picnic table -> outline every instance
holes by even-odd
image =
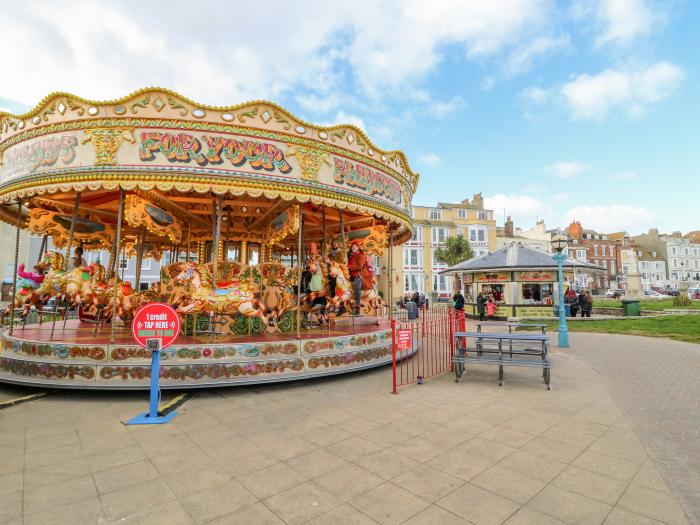
[[[525,334],[506,332],[483,332],[478,328],[477,332],[461,331],[454,333],[457,351],[453,360],[457,383],[461,381],[467,363],[486,364],[498,365],[498,374],[499,386],[503,386],[504,378],[504,365],[542,368],[543,380],[548,390],[550,389],[551,365],[548,357],[549,341],[549,336],[544,333],[536,334],[531,333]]]

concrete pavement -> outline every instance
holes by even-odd
[[[667,485],[643,440],[608,389],[604,376],[580,360],[578,333],[571,352],[553,351],[552,391],[544,389],[540,370],[506,369],[506,386],[498,388],[495,367],[470,367],[460,385],[448,373],[422,384],[406,387],[396,396],[390,394],[391,369],[294,384],[198,391],[170,425],[127,427],[121,423],[147,407],[146,393],[64,392],[0,411],[0,523],[109,523],[372,524],[440,524],[688,523],[673,486]]]

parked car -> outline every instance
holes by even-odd
[[[622,289],[608,289],[606,293],[606,297],[609,298],[618,298],[624,295],[626,290]]]
[[[654,298],[661,299],[666,298],[666,296],[654,290],[644,290],[644,293],[645,297],[650,298]]]

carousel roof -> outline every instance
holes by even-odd
[[[523,245],[515,242],[501,248],[491,253],[476,257],[460,263],[444,270],[439,273],[466,273],[486,271],[512,271],[537,269],[538,270],[554,270],[558,267],[552,255]],[[563,265],[565,269],[587,270],[592,272],[607,271],[604,267],[581,261],[567,259]]]

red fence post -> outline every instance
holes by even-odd
[[[449,307],[449,345],[450,363],[450,367],[451,371],[454,371],[454,361],[453,363],[454,355],[454,315],[453,311],[451,307]]]
[[[396,351],[396,336],[395,319],[391,318],[392,340],[392,367],[393,389],[393,394],[397,394],[397,374]]]

